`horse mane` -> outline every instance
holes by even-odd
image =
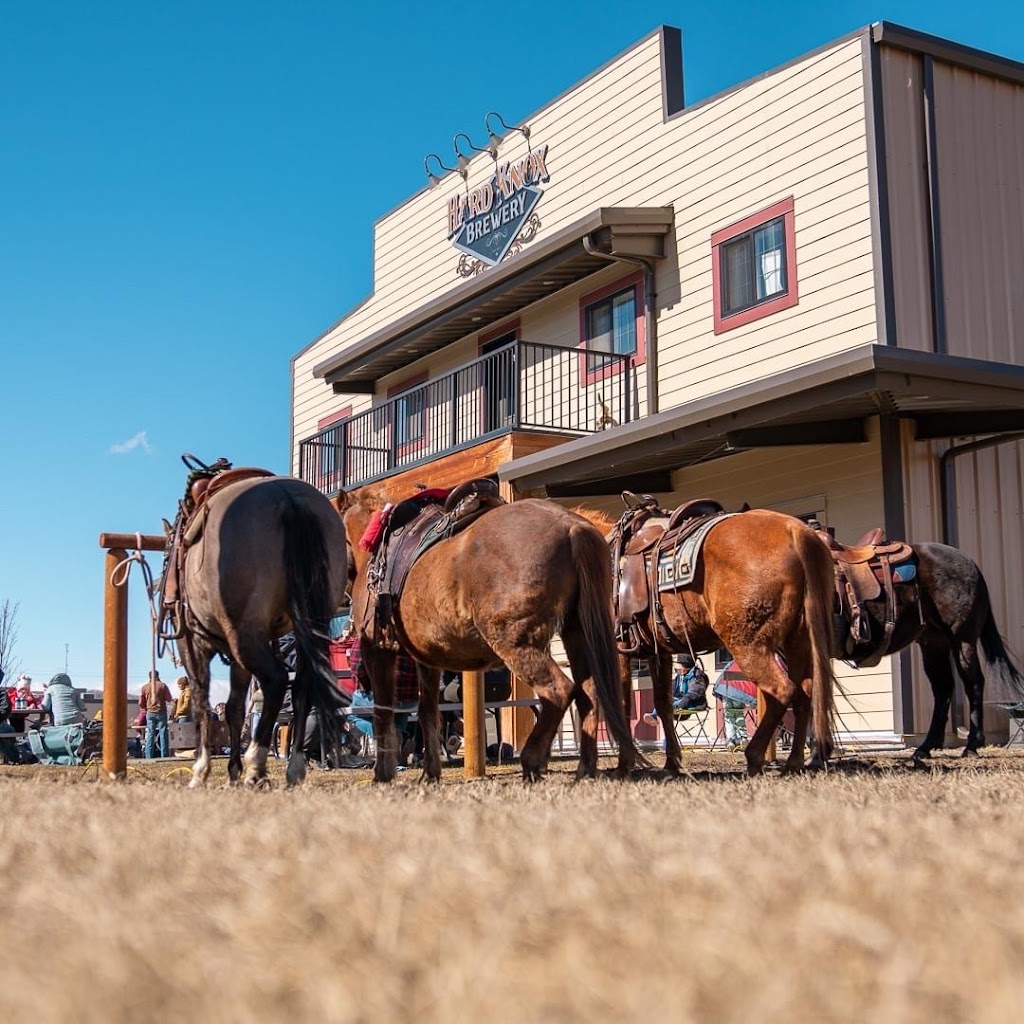
[[[583,505],[578,505],[570,508],[571,512],[585,519],[589,522],[604,534],[609,533],[616,525],[618,520],[610,515],[600,510]]]

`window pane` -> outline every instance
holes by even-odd
[[[425,416],[425,391],[421,390],[402,397],[396,402],[396,421],[397,441],[400,446],[420,439],[424,436]]]
[[[609,352],[613,351],[612,316],[611,303],[607,300],[588,307],[586,313],[587,333],[586,342],[588,347],[596,350]]]
[[[754,295],[752,261],[753,256],[750,236],[746,236],[723,246],[722,269],[724,280],[724,312],[731,312],[754,305]]]
[[[779,219],[754,231],[754,237],[756,280],[756,292],[758,301],[786,291],[784,246],[785,248],[783,221]]]
[[[615,297],[612,304],[613,308],[614,340],[613,351],[620,354],[634,354],[637,349],[636,312],[635,291],[632,289]]]

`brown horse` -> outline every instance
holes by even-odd
[[[264,477],[228,484],[208,499],[201,536],[187,549],[182,578],[182,603],[175,608],[174,624],[180,656],[192,683],[199,740],[192,785],[202,784],[209,776],[211,731],[209,702],[210,662],[215,653],[230,658],[231,689],[226,711],[231,743],[229,778],[237,780],[243,767],[240,752],[245,692],[254,674],[264,690],[264,707],[255,735],[245,755],[245,782],[258,782],[264,778],[271,737],[289,681],[275,641],[290,631],[296,638],[296,677],[293,691],[295,734],[302,737],[310,700],[326,711],[337,707],[338,692],[329,657],[327,629],[330,618],[343,600],[348,574],[344,529],[330,500],[308,483],[286,477]],[[286,772],[289,785],[301,781],[306,771],[300,743],[294,743]]]
[[[785,771],[801,770],[811,711],[818,751],[829,751],[833,682],[830,661],[834,572],[830,555],[808,525],[793,517],[769,510],[753,509],[722,520],[709,531],[692,584],[660,594],[666,623],[683,645],[658,645],[656,650],[641,652],[650,666],[655,707],[666,732],[666,770],[675,775],[681,770],[681,747],[672,725],[672,652],[679,651],[707,652],[725,647],[765,696],[766,711],[745,751],[750,776],[763,770],[766,751],[788,705],[795,711],[795,738]],[[576,508],[608,537],[616,522],[599,511]],[[664,531],[670,513],[654,507],[641,520]],[[650,635],[665,637],[653,620],[645,624]]]
[[[556,730],[575,692],[578,706],[592,712],[591,695],[596,694],[619,749],[619,772],[628,772],[636,755],[620,697],[616,655],[609,603],[611,573],[607,547],[600,533],[582,518],[552,502],[525,500],[492,509],[454,536],[426,550],[408,572],[396,617],[401,646],[416,660],[419,686],[419,718],[424,734],[424,778],[437,781],[441,773],[438,701],[440,668],[471,672],[503,664],[535,690],[542,708],[520,756],[524,781],[537,781],[545,769]],[[387,782],[395,776],[396,739],[393,718],[395,652],[374,645],[363,630],[362,655],[373,684],[377,742],[376,781]],[[353,623],[365,625],[368,600],[366,569],[370,556],[358,545],[374,512],[384,501],[369,487],[338,498],[357,571],[353,595]],[[550,654],[550,642],[555,631],[561,634],[574,680],[567,679]],[[594,776],[597,770],[596,743],[589,758],[580,760],[579,776]]]

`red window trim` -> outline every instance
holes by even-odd
[[[733,224],[714,232],[711,237],[714,316],[714,334],[717,335],[752,322],[798,304],[798,288],[794,222],[794,198],[790,196]],[[784,220],[784,229],[786,244],[787,291],[784,295],[728,316],[722,315],[721,245],[781,216]]]
[[[426,448],[428,434],[429,408],[424,397],[423,420],[423,431],[422,436],[412,439],[408,443],[396,446],[396,454],[401,457],[418,452]],[[429,378],[429,371],[424,370],[391,386],[387,390],[386,397],[390,399],[398,396],[422,384],[426,383]],[[392,416],[391,429],[396,430],[395,416]]]
[[[321,432],[331,426],[343,420],[352,416],[352,406],[348,405],[342,409],[318,420],[317,425],[317,431]]]
[[[582,296],[579,301],[579,329],[580,347],[586,346],[586,312],[588,307],[612,295],[625,290],[632,284],[635,296],[637,348],[632,360],[633,368],[646,364],[646,319],[644,313],[643,280],[643,271],[637,271],[617,280],[597,290]],[[580,355],[579,370],[581,380],[586,387],[599,382],[621,372],[621,362],[591,372],[587,367],[588,358],[586,353]]]

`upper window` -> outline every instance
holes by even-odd
[[[426,440],[428,415],[427,388],[423,386],[428,378],[427,372],[423,372],[392,386],[387,390],[387,397],[394,400],[392,410],[395,449],[398,455],[405,455],[421,449]]]
[[[720,333],[797,304],[797,297],[793,202],[791,197],[712,235],[715,334]]]
[[[426,409],[426,394],[425,389],[421,388],[398,398],[395,408],[396,442],[400,447],[423,440],[425,433]]]
[[[644,320],[642,304],[642,274],[635,274],[624,280],[620,280],[600,290],[582,297],[580,301],[580,320],[581,342],[588,350],[632,357],[635,366],[644,362]],[[585,383],[591,383],[609,373],[615,372],[623,365],[620,360],[611,360],[588,354],[585,359],[584,374]]]
[[[615,294],[585,307],[585,317],[586,323],[584,340],[588,348],[616,354],[635,354],[637,348],[636,301],[636,289],[633,285]]]

